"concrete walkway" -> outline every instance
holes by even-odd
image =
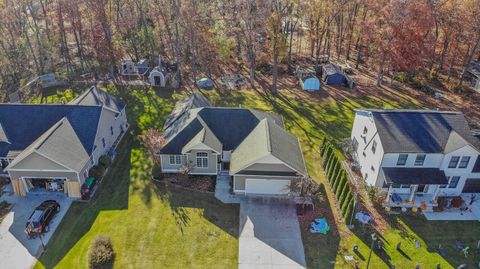
[[[242,201],[240,211],[239,263],[239,269],[270,269],[277,268],[290,269],[305,268],[306,266],[304,251],[298,219],[296,215],[294,200],[288,198],[260,197],[254,198],[247,198]]]
[[[231,187],[230,186],[231,178],[229,175],[221,174],[217,176],[216,182],[215,193],[215,197],[222,202],[228,204],[236,203],[240,203],[242,201],[243,197],[232,194],[230,192]]]
[[[59,223],[67,211],[71,204],[72,200],[67,197],[63,194],[53,193],[30,193],[24,197],[15,196],[9,192],[0,196],[0,201],[5,200],[12,204],[12,208],[0,225],[0,268],[17,269],[27,269],[32,267],[36,262],[38,257],[42,251],[42,245],[40,238],[28,239],[24,232],[26,221],[35,208],[42,202],[46,200],[53,199],[60,203],[61,210],[55,216],[49,224],[49,231],[42,237],[45,244],[49,241]]]

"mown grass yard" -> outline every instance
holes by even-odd
[[[132,138],[127,138],[122,147],[122,152],[104,181],[96,200],[89,203],[74,203],[37,266],[79,268],[86,266],[86,256],[90,242],[98,234],[110,235],[116,247],[115,267],[120,268],[236,268],[238,248],[238,208],[220,204],[210,196],[156,186],[150,182],[151,165],[135,137],[149,127],[160,128],[175,102],[189,92],[174,93],[148,89],[112,88],[108,90],[128,101]],[[421,96],[412,97],[391,89],[383,89],[376,92],[366,92],[361,89],[355,91],[327,88],[319,93],[311,94],[295,89],[281,90],[276,96],[255,90],[231,91],[202,91],[217,106],[249,107],[277,113],[284,117],[287,129],[300,138],[309,173],[323,188],[318,207],[330,216],[329,223],[332,227],[332,232],[326,236],[303,232],[303,237],[308,268],[353,268],[344,261],[344,255],[354,255],[351,250],[354,244],[358,244],[360,255],[354,257],[359,260],[361,268],[365,268],[370,244],[370,230],[357,228],[350,232],[335,209],[334,198],[326,184],[319,157],[319,144],[325,134],[336,143],[349,136],[355,108],[417,108],[426,106]],[[474,248],[480,238],[480,225],[476,222],[428,222],[420,217],[399,216],[391,218],[385,233],[381,235],[385,243],[385,251],[373,252],[370,268],[387,268],[390,263],[399,268],[413,268],[418,263],[424,268],[435,268],[438,261],[445,268],[453,268],[465,262],[471,266],[478,259],[473,250],[467,259],[454,247],[456,239]],[[441,257],[436,249],[440,243],[448,253],[446,258]],[[394,247],[401,240],[404,253],[398,252]],[[423,246],[417,249],[413,243],[416,238]]]

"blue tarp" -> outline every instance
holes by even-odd
[[[321,233],[325,235],[329,230],[330,232],[330,228],[328,225],[326,218],[316,218],[311,224],[311,230],[310,228],[311,233]]]

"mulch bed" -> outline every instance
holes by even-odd
[[[163,173],[156,177],[155,179],[177,185],[186,188],[204,192],[211,192],[211,193],[215,192],[215,186],[216,180],[215,176],[190,175],[186,176],[177,174],[167,174]]]

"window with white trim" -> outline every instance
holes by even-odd
[[[399,154],[399,156],[397,162],[397,166],[404,166],[406,163],[408,158],[408,154]]]
[[[449,182],[448,187],[449,188],[456,188],[459,182],[460,178],[460,176],[452,176]]]
[[[104,138],[102,138],[102,144],[104,148],[106,147],[106,143]]]
[[[169,157],[169,161],[170,165],[180,165],[182,164],[181,155],[170,155]]]
[[[468,165],[471,157],[469,156],[463,156],[460,161],[458,169],[459,168],[467,168]]]
[[[112,136],[114,135],[114,131],[112,126],[110,126],[111,137]]]
[[[452,156],[449,163],[448,168],[456,168],[459,162],[460,158],[459,156]]]
[[[372,146],[372,152],[375,154],[377,146],[377,142],[375,141],[373,141]]]
[[[201,168],[208,168],[208,153],[204,152],[197,152],[196,155],[196,167]]]
[[[417,166],[423,166],[424,162],[426,158],[426,154],[417,154],[416,157],[414,165]]]

